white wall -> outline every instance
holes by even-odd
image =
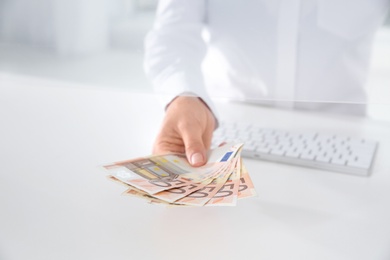
[[[0,0],[0,40],[4,42],[19,43],[53,49],[58,53],[63,55],[84,54],[99,52],[108,48],[113,34],[119,30],[122,34],[132,33],[131,31],[127,32],[125,27],[122,31],[123,24],[129,24],[129,17],[135,13],[138,9],[150,9],[156,4],[156,0],[32,0]],[[138,33],[133,37],[139,37]]]
[[[54,14],[53,11],[53,1],[47,0],[36,0],[32,1],[26,0],[0,0],[0,38],[5,41],[10,42],[15,42],[46,46],[49,47],[54,47],[55,42],[53,36],[55,31],[53,21]]]

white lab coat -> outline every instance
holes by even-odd
[[[176,96],[185,93],[191,93],[202,98],[216,114],[210,97],[216,97],[252,101],[290,107],[297,106],[317,108],[324,107],[332,103],[366,103],[366,96],[364,87],[368,71],[371,46],[376,29],[383,23],[390,4],[390,0],[160,0],[153,30],[147,36],[145,42],[145,70],[166,105]],[[302,101],[294,103],[284,101]]]

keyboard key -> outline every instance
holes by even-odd
[[[254,152],[256,149],[257,148],[256,145],[252,144],[245,144],[243,149],[247,151]]]
[[[368,162],[364,162],[352,160],[353,161],[348,161],[347,164],[349,166],[360,168],[367,169],[370,167],[370,163]]]
[[[272,149],[270,153],[270,154],[277,155],[284,155],[285,152],[287,152],[283,149]]]
[[[286,152],[285,156],[293,158],[298,158],[300,156],[300,152],[296,151],[297,150],[293,151],[295,150],[291,150],[287,152]]]
[[[346,165],[347,160],[344,158],[332,158],[331,161],[332,164],[339,165]]]
[[[301,158],[307,160],[315,160],[313,159],[317,156],[315,154],[310,151],[306,151],[302,153],[300,157]]]
[[[257,147],[255,151],[259,153],[268,153],[272,150],[270,148],[266,147]]]
[[[326,163],[330,162],[331,156],[330,158],[329,154],[325,153],[324,154],[320,153],[322,154],[317,155],[315,159],[317,161],[322,162],[326,162]]]

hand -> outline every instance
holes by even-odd
[[[166,111],[165,117],[158,135],[155,141],[153,149],[153,154],[162,154],[172,152],[185,153],[189,162],[193,166],[200,166],[206,164],[206,151],[210,148],[212,136],[216,123],[214,116],[205,103],[199,97],[179,96],[170,103]]]

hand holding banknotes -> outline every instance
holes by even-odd
[[[103,167],[110,173],[109,178],[114,181],[124,184],[128,189],[123,194],[146,200],[150,203],[168,206],[182,207],[195,206],[234,206],[239,199],[247,198],[257,195],[250,177],[241,159],[240,155],[242,144],[229,143],[208,151],[205,165],[198,167],[192,167],[188,162],[184,154],[174,154],[154,155],[118,162]]]
[[[189,163],[193,166],[203,166],[206,162],[206,153],[210,147],[212,136],[216,123],[215,119],[212,113],[199,97],[185,96],[179,96],[171,102],[167,108],[165,117],[160,130],[155,141],[153,149],[153,154],[165,154],[174,152],[179,153],[185,153]]]

